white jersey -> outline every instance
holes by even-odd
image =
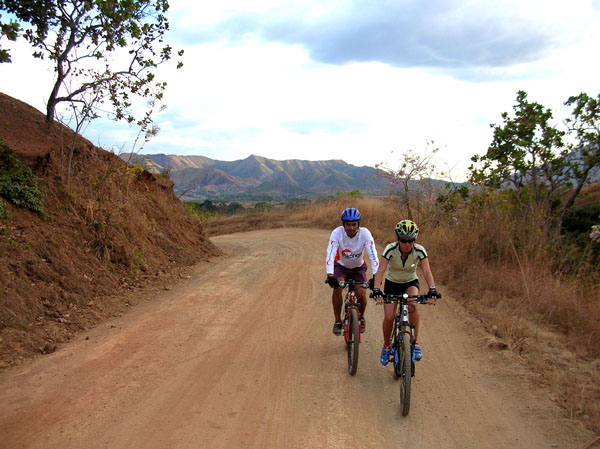
[[[378,271],[379,263],[377,252],[372,235],[368,229],[360,226],[357,233],[354,237],[350,238],[342,225],[333,230],[328,245],[326,261],[326,274],[333,274],[334,270],[334,263],[336,262],[345,267],[351,269],[360,267],[365,261],[363,251],[366,250],[371,262],[371,268],[373,276]]]

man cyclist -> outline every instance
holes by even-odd
[[[367,265],[364,256],[364,250],[370,259],[372,274],[376,274],[379,267],[379,262],[375,245],[371,232],[366,227],[360,227],[361,213],[355,208],[346,208],[341,215],[342,225],[334,229],[329,240],[326,259],[326,269],[327,277],[326,282],[333,288],[332,301],[335,321],[333,327],[333,333],[341,336],[342,329],[341,312],[343,300],[342,295],[342,289],[339,285],[339,281],[351,279],[361,282],[366,282]],[[365,320],[364,315],[366,307],[365,290],[360,286],[355,290],[359,304],[361,333],[365,331]]]
[[[429,294],[436,297],[438,296],[430,266],[428,256],[424,247],[415,243],[419,233],[419,227],[411,220],[402,220],[396,224],[395,230],[398,240],[387,245],[382,254],[381,268],[374,280],[373,297],[379,304],[383,304],[384,293],[380,289],[382,280],[385,275],[384,294],[400,295],[406,293],[410,295],[419,295],[419,281],[417,275],[417,266],[420,262],[423,273],[429,287]],[[391,352],[390,341],[397,304],[384,304],[384,318],[382,326],[384,342],[381,354],[381,365],[387,365]],[[409,308],[409,322],[414,324],[415,350],[415,360],[420,360],[423,355],[418,341],[419,325],[419,316],[416,303],[410,303]]]

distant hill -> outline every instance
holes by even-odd
[[[357,189],[366,194],[386,194],[387,182],[379,176],[380,170],[367,166],[357,167],[340,160],[315,161],[297,160],[286,160],[280,161],[254,155],[242,160],[230,161],[220,161],[201,156],[184,156],[160,154],[146,154],[144,155],[120,155],[124,159],[145,165],[150,171],[158,173],[168,171],[173,182],[175,193],[185,200],[226,199],[257,197],[303,197],[333,194],[338,190],[346,192]]]

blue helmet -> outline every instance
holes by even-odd
[[[358,209],[354,208],[347,208],[342,212],[341,216],[341,220],[344,221],[360,221],[361,217],[361,215]]]

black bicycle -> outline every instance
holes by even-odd
[[[393,362],[394,374],[395,378],[400,380],[400,400],[402,415],[407,416],[410,408],[411,388],[411,379],[415,374],[415,361],[414,350],[415,346],[414,327],[408,320],[409,313],[408,306],[411,299],[420,304],[427,304],[427,299],[441,299],[441,294],[409,295],[405,293],[401,295],[385,295],[384,303],[398,303],[399,305],[394,321],[394,325],[392,335],[392,353],[389,360]]]
[[[365,288],[369,288],[369,283],[356,281],[352,279],[338,282],[341,288],[347,288],[344,304],[343,332],[348,358],[348,370],[351,375],[355,375],[358,367],[359,345],[361,340],[360,321],[361,316],[356,294],[356,287],[359,286]]]

